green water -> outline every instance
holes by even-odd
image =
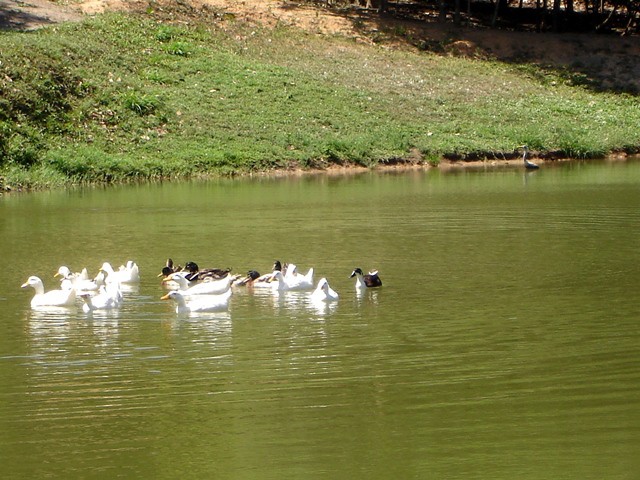
[[[640,315],[638,262],[640,241],[640,162],[617,163],[560,164],[529,173],[516,169],[323,176],[143,186],[0,197],[0,243],[4,264],[0,295],[0,460],[4,478],[16,478],[427,479],[635,479],[640,468]],[[205,267],[231,267],[240,274],[251,268],[266,273],[275,259],[296,263],[302,272],[313,266],[341,296],[337,303],[322,309],[309,301],[308,294],[234,291],[228,312],[178,318],[170,303],[158,300],[164,292],[156,276],[168,256],[183,264],[190,259]],[[57,285],[53,275],[61,264],[95,273],[104,260],[119,265],[132,258],[139,264],[143,282],[128,292],[120,312],[88,316],[79,309],[65,312],[31,311],[31,292],[19,288],[30,274],[42,276],[47,290]],[[355,266],[379,270],[384,287],[358,296],[349,275]]]

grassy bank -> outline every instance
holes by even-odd
[[[260,30],[220,17],[203,18],[201,25],[169,25],[147,15],[106,14],[77,24],[62,25],[30,33],[1,33],[0,61],[0,170],[4,184],[37,187],[87,182],[109,182],[241,173],[293,167],[323,167],[334,163],[368,165],[409,158],[436,164],[444,155],[478,158],[513,154],[515,147],[526,142],[533,150],[562,152],[577,157],[597,157],[614,150],[636,151],[640,145],[640,106],[637,97],[597,92],[580,85],[581,79],[528,66],[432,55],[428,52],[395,50],[342,38],[320,37],[288,29]]]

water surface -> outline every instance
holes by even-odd
[[[634,479],[640,468],[636,453],[640,447],[640,310],[637,293],[640,234],[640,162],[549,165],[529,174],[516,168],[298,177],[152,185],[6,196],[0,199],[0,223],[4,268],[0,302],[0,458],[6,478],[297,478]],[[192,259],[204,267],[231,267],[240,274],[251,268],[266,273],[275,259],[315,268],[316,279],[325,276],[341,297],[335,305],[315,306],[306,294],[235,291],[228,312],[181,318],[159,297],[164,293],[157,276],[167,256],[182,264]],[[31,311],[31,292],[19,288],[30,274],[41,275],[48,290],[56,285],[53,275],[61,264],[95,273],[104,260],[117,265],[133,258],[141,267],[142,283],[128,292],[121,311],[88,316],[81,311]],[[385,286],[357,295],[349,273],[355,267],[379,270]]]

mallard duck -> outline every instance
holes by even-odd
[[[382,281],[378,275],[378,271],[369,272],[366,276],[360,268],[355,268],[351,274],[349,278],[356,277],[356,288],[361,289],[376,287],[382,286]]]
[[[67,289],[51,290],[45,293],[44,289],[44,285],[41,279],[36,276],[30,276],[25,283],[21,285],[21,288],[31,287],[35,290],[35,294],[31,301],[31,307],[52,306],[70,306],[74,305],[76,298],[76,292],[73,288]]]
[[[203,269],[199,269],[198,265],[194,262],[189,261],[185,265],[185,269],[188,273],[185,275],[186,280],[194,282],[196,281],[219,280],[224,278],[231,272],[231,268],[222,269],[216,268]]]
[[[110,287],[101,286],[99,292],[99,293],[93,296],[87,293],[80,295],[84,303],[82,307],[84,312],[88,313],[97,310],[106,310],[118,308],[120,307],[122,300],[122,296],[119,290],[116,290]]]
[[[276,260],[273,265],[272,272],[267,274],[261,275],[257,271],[253,270],[248,271],[246,276],[235,283],[235,285],[239,286],[243,286],[266,287],[271,288],[274,275],[274,272],[278,271],[282,271],[282,265],[280,261]]]
[[[164,266],[158,276],[162,278],[161,283],[168,289],[173,290],[180,289],[179,284],[169,279],[172,274],[178,274],[182,276],[186,276],[189,272],[185,271],[181,266],[175,266],[172,259],[169,258]]]
[[[239,279],[233,283],[233,286],[251,286],[261,277],[260,273],[254,270],[249,270],[245,277]]]
[[[118,271],[115,271],[112,267],[109,262],[104,262],[100,270],[106,274],[105,282],[108,283],[116,281],[121,284],[125,284],[138,283],[140,280],[139,269],[136,263],[130,260],[124,265],[119,267]]]
[[[229,300],[231,296],[231,289],[228,289],[225,293],[218,295],[203,295],[187,298],[179,291],[172,291],[161,297],[162,300],[173,300],[177,303],[176,308],[176,313],[180,313],[201,312],[226,310],[228,308]]]
[[[177,290],[184,296],[221,294],[230,288],[232,281],[238,277],[236,277],[229,275],[222,279],[203,282],[197,284],[189,288],[189,281],[179,273],[174,273],[164,280],[175,282],[178,286]]]
[[[526,169],[539,169],[538,165],[528,160],[528,156],[529,150],[527,145],[523,145],[521,148],[523,149],[523,161]]]
[[[168,258],[166,262],[164,267],[161,269],[161,273],[158,274],[158,277],[162,277],[164,278],[172,274],[172,273],[176,273],[182,270],[182,266],[175,266],[172,259]]]
[[[314,291],[311,295],[312,300],[319,301],[325,301],[325,302],[338,300],[339,296],[330,286],[326,278],[321,278],[317,285],[316,289]]]

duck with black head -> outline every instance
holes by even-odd
[[[182,267],[179,265],[174,265],[173,259],[169,258],[168,258],[165,264],[158,276],[159,277],[165,278],[174,273],[178,272],[182,270]]]
[[[190,261],[185,264],[185,270],[187,271],[185,278],[189,281],[193,282],[200,281],[219,280],[224,278],[231,272],[231,268],[222,269],[220,268],[216,268],[200,269],[198,265],[194,262]]]
[[[242,286],[265,287],[271,288],[274,280],[275,272],[281,272],[283,269],[282,264],[278,259],[273,264],[271,273],[260,275],[258,271],[254,270],[249,270],[246,276],[234,283],[234,286]]]
[[[362,289],[378,287],[382,286],[382,282],[380,278],[377,270],[364,274],[361,268],[356,267],[351,274],[349,278],[356,277],[356,289]]]

